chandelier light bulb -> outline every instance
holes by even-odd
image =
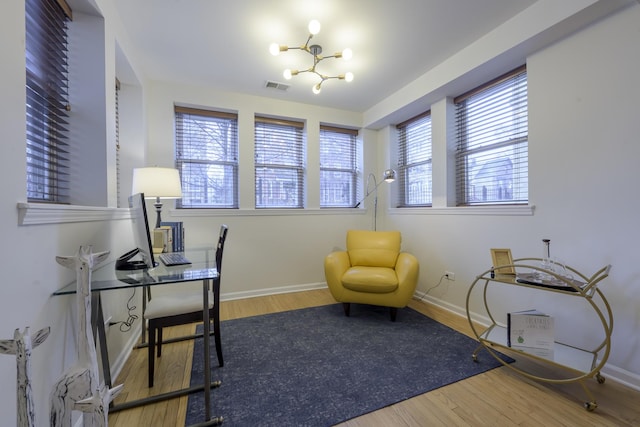
[[[314,19],[315,20],[310,21],[308,27],[310,34],[315,35],[319,33],[321,28],[320,22]]]
[[[310,44],[313,36],[319,33],[321,27],[319,22],[314,19],[309,22],[308,28],[310,33],[307,38],[306,42],[302,45],[294,46],[280,45],[276,43],[271,44],[269,48],[271,54],[276,56],[283,52],[291,50],[299,50],[312,56],[312,63],[310,67],[305,69],[285,69],[282,74],[285,79],[289,80],[298,75],[305,73],[313,74],[321,80],[316,84],[311,87],[314,94],[320,94],[322,84],[325,80],[334,79],[345,80],[350,83],[354,78],[353,73],[349,72],[337,75],[324,75],[320,69],[322,67],[321,62],[328,59],[337,59],[341,58],[347,60],[352,59],[353,53],[349,47],[345,49],[332,55],[326,56],[322,56],[323,48],[318,44]]]

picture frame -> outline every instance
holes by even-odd
[[[490,248],[493,266],[494,267],[507,265],[508,267],[497,268],[493,271],[497,274],[506,275],[516,275],[515,269],[513,266],[513,261],[510,248]]]

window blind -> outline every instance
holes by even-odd
[[[304,178],[305,170],[303,133],[304,123],[256,116],[255,121],[255,198],[256,208],[304,208]]]
[[[177,208],[238,208],[238,141],[237,114],[175,106],[175,132],[176,166],[180,173],[182,185],[183,197],[177,201]]]
[[[398,131],[398,163],[397,167],[398,191],[397,207],[431,206],[432,202],[432,136],[431,115],[428,111],[395,126]]]
[[[357,203],[359,182],[357,147],[357,130],[321,125],[320,132],[320,208],[341,207],[352,207]]]
[[[69,203],[69,161],[68,120],[70,107],[68,99],[67,26],[71,16],[71,9],[61,0],[25,0],[25,23],[26,37],[25,41],[26,63],[26,134],[27,174],[27,197],[28,201],[45,202]]]
[[[457,144],[456,159],[456,188],[458,205],[499,204],[516,204],[528,202],[528,104],[526,67],[522,66],[494,80],[455,99],[456,111]]]

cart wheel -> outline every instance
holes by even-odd
[[[605,383],[606,378],[604,377],[599,373],[597,374],[596,375],[596,379],[599,384],[601,384]]]
[[[590,412],[594,411],[597,407],[598,406],[596,402],[585,402],[585,404],[584,405],[586,410]]]

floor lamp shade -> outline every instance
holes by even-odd
[[[136,168],[133,170],[132,189],[132,194],[143,193],[145,198],[156,198],[155,206],[157,214],[156,228],[160,227],[162,206],[161,199],[177,199],[182,197],[181,182],[178,170],[173,168],[153,167],[148,167],[144,168]]]

